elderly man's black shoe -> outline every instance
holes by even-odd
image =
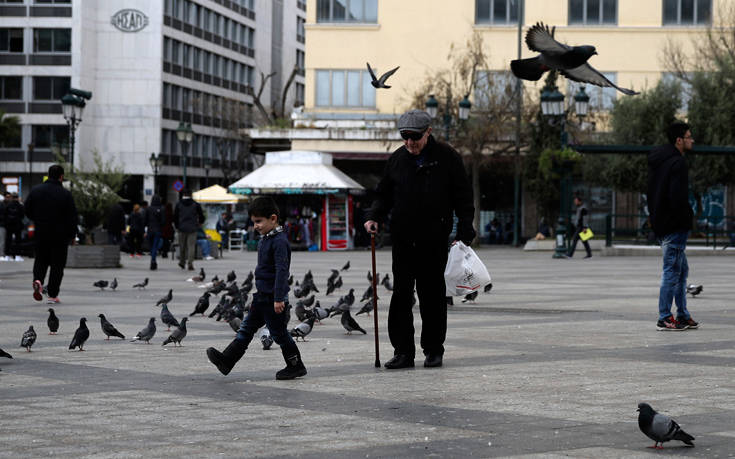
[[[424,367],[430,368],[431,367],[440,367],[442,366],[443,356],[439,354],[431,354],[427,355],[424,363]]]
[[[398,354],[384,364],[385,369],[393,369],[410,368],[414,367],[414,359],[404,354]]]

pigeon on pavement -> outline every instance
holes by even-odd
[[[373,289],[371,284],[365,291],[363,294],[362,299],[361,297],[360,302],[362,302],[372,298],[373,294]]]
[[[155,334],[156,331],[155,318],[151,317],[147,326],[140,331],[135,336],[131,341],[132,342],[139,340],[144,341],[148,344],[150,344],[149,342]]]
[[[536,57],[511,61],[511,70],[517,78],[533,81],[539,80],[547,70],[555,70],[559,72],[570,80],[582,83],[587,83],[602,87],[612,87],[627,95],[639,94],[633,90],[619,87],[587,63],[590,57],[597,54],[595,47],[590,45],[570,46],[560,43],[554,39],[554,27],[550,30],[548,26],[538,22],[527,31],[525,40],[529,50],[541,53]]]
[[[392,282],[391,282],[388,274],[386,273],[384,277],[381,282],[382,285],[389,291],[393,291],[393,286]]]
[[[369,63],[367,63],[367,68],[371,77],[371,84],[375,89],[383,88],[388,89],[392,87],[385,85],[386,80],[396,72],[401,66],[396,67],[393,69],[388,71],[383,74],[378,78],[376,76],[374,72]]]
[[[269,330],[267,327],[263,327],[259,334],[259,338],[261,342],[263,350],[269,350],[274,342]]]
[[[350,267],[350,262],[349,259],[341,269],[341,271],[345,271],[349,269]]]
[[[114,291],[115,291],[118,285],[118,282],[116,276],[111,283],[110,282],[109,288]]]
[[[489,293],[492,289],[493,285],[492,283],[488,283],[484,288],[484,293]]]
[[[291,336],[296,338],[298,340],[299,336],[304,342],[306,336],[312,331],[315,319],[315,317],[311,315],[307,320],[300,323],[290,331]]]
[[[107,340],[109,340],[110,336],[115,336],[125,340],[125,336],[116,329],[106,318],[104,314],[99,314],[98,316],[101,322],[101,327],[104,334],[107,335]]]
[[[238,317],[233,317],[228,323],[236,334],[239,330],[241,323],[241,319]]]
[[[477,297],[480,291],[476,290],[466,295],[465,296],[462,300],[462,303],[471,302],[475,303],[474,302],[474,301]]]
[[[686,288],[686,293],[691,294],[693,298],[700,294],[703,290],[703,286],[701,285],[689,284]]]
[[[178,327],[179,323],[173,315],[168,308],[167,304],[163,303],[160,316],[162,321],[167,327],[167,332],[171,326]]]
[[[164,346],[172,342],[181,346],[181,342],[185,337],[187,333],[186,324],[188,317],[184,317],[181,321],[180,325],[171,332],[170,336],[161,344]]]
[[[101,291],[105,289],[108,285],[110,283],[106,280],[99,280],[95,282],[94,281],[93,286],[100,288]]]
[[[687,446],[694,446],[693,440],[696,439],[681,429],[681,428],[673,419],[668,416],[658,413],[647,403],[638,403],[638,413],[639,411],[638,422],[640,430],[647,436],[656,442],[654,445],[648,448],[663,449],[663,443],[672,440],[676,440],[684,442]],[[658,446],[660,442],[662,446]]]
[[[351,315],[349,310],[347,310],[342,312],[341,321],[342,326],[347,330],[346,334],[350,334],[354,331],[358,331],[366,335],[366,331],[360,327],[360,326]]]
[[[133,285],[133,288],[141,289],[145,289],[145,288],[148,284],[149,280],[150,279],[146,277],[143,282],[139,283]]]
[[[47,320],[47,325],[49,329],[49,334],[52,335],[57,333],[59,328],[59,320],[55,313],[54,308],[48,308],[49,316]]]
[[[233,269],[229,274],[228,272],[226,279],[228,283],[229,283],[233,282],[236,278],[237,276]]]
[[[210,295],[209,292],[205,292],[198,300],[194,310],[190,315],[190,317],[200,313],[204,317],[204,312],[208,309],[209,305],[209,299]]]
[[[203,266],[200,270],[199,274],[188,279],[186,280],[189,282],[194,282],[199,283],[204,281],[206,277],[206,274],[203,268]]]
[[[368,315],[373,311],[373,300],[366,302],[362,307],[355,315],[359,315],[365,313]]]
[[[36,332],[34,330],[33,326],[31,325],[28,330],[23,333],[21,342],[20,347],[25,347],[29,353],[31,351],[31,346],[35,343],[37,336]]]
[[[86,341],[89,337],[90,333],[86,325],[86,320],[88,320],[84,317],[80,319],[80,324],[75,333],[71,342],[69,346],[69,350],[72,350],[78,347],[80,351],[84,351],[83,346]]]
[[[172,298],[172,289],[169,289],[168,294],[157,301],[156,306],[160,306],[162,304],[167,304],[171,302]]]

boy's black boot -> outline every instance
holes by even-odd
[[[208,358],[218,369],[223,375],[227,375],[244,354],[246,349],[246,345],[240,341],[234,340],[221,352],[212,347],[207,349],[207,354]]]
[[[282,353],[286,364],[285,368],[277,372],[276,377],[277,380],[289,380],[306,375],[307,371],[301,359],[300,353],[297,348],[295,349],[286,349],[282,348]]]

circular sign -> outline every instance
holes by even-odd
[[[182,192],[181,191],[184,187],[184,185],[182,181],[180,180],[176,180],[173,184],[173,189],[178,192]]]
[[[111,19],[111,23],[119,30],[125,32],[138,32],[147,26],[149,21],[147,16],[141,11],[134,9],[123,9],[114,14]]]

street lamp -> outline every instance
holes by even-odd
[[[187,183],[187,152],[188,146],[193,139],[193,131],[190,123],[186,123],[181,121],[176,131],[177,137],[182,146],[183,168],[183,184],[186,189]]]
[[[203,159],[203,166],[205,170],[206,181],[205,182],[205,187],[209,187],[209,180],[208,175],[209,177],[209,171],[212,164],[212,159],[208,156],[204,156]]]
[[[445,112],[442,117],[445,131],[445,139],[448,143],[450,136],[450,130],[452,122],[452,117],[450,109],[450,97],[447,95]],[[466,121],[469,117],[471,107],[471,103],[468,98],[467,94],[459,103],[458,117],[460,121]],[[428,97],[425,103],[425,109],[427,113],[433,119],[438,116],[438,111],[439,103],[433,94]]]
[[[541,107],[543,116],[558,119],[561,129],[561,148],[566,150],[568,143],[566,124],[566,117],[573,107],[580,120],[588,114],[589,102],[589,97],[585,92],[583,86],[574,96],[574,105],[565,110],[564,105],[564,97],[555,86],[544,88],[541,93]],[[560,187],[560,213],[556,230],[556,245],[553,258],[566,258],[567,248],[565,236],[567,229],[566,221],[570,212],[569,206],[571,198],[571,170],[572,166],[570,161],[563,161],[558,167],[561,176]]]
[[[154,178],[153,195],[157,194],[157,179],[159,171],[163,164],[163,159],[161,155],[156,155],[155,153],[151,153],[149,160],[152,169],[154,174]]]
[[[92,92],[80,90],[74,88],[70,88],[68,93],[61,98],[63,116],[69,126],[70,134],[70,155],[69,157],[70,169],[73,173],[74,157],[75,135],[76,129],[81,122],[83,111],[86,105],[85,100],[90,100],[92,97]]]

